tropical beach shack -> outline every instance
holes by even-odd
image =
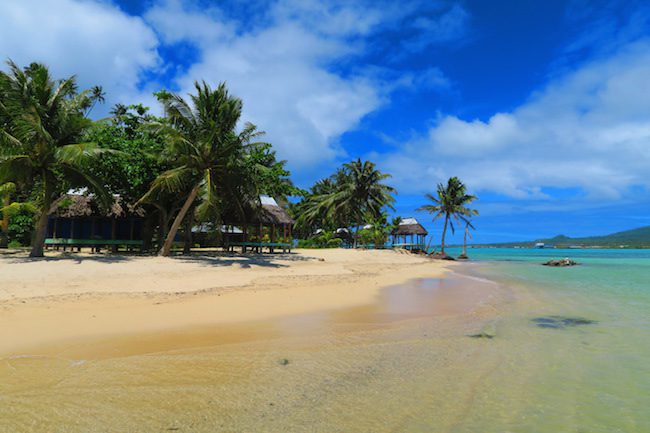
[[[102,248],[109,248],[116,253],[120,247],[130,250],[136,249],[142,250],[144,244],[143,239],[144,210],[125,204],[119,196],[114,196],[114,201],[110,209],[103,209],[94,195],[70,192],[58,198],[53,204],[50,210],[45,246],[46,248],[79,250],[83,247],[89,247],[92,252],[100,252]]]
[[[250,217],[247,222],[226,222],[225,226],[231,228],[232,232],[225,232],[223,249],[233,252],[235,247],[241,247],[243,254],[248,250],[259,253],[266,251],[273,253],[278,250],[284,252],[290,252],[292,247],[294,221],[282,207],[271,196],[261,195],[259,211]],[[235,240],[240,237],[235,234],[237,230],[241,233],[241,241]]]
[[[413,251],[424,251],[426,247],[425,242],[426,237],[428,234],[427,230],[418,222],[416,218],[408,217],[401,220],[399,224],[391,233],[393,248],[401,248]]]

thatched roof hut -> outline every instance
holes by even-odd
[[[143,217],[145,213],[141,206],[137,208],[129,204],[126,204],[119,195],[115,195],[113,203],[109,209],[104,208],[100,204],[95,196],[91,194],[82,194],[68,193],[63,195],[54,201],[48,214],[52,217],[63,218],[104,217],[115,218],[138,217]]]
[[[143,226],[145,213],[143,209],[126,203],[120,196],[115,196],[112,204],[108,209],[101,205],[95,195],[70,191],[55,200],[50,209],[47,232],[45,243],[52,246],[75,247],[87,246],[94,248],[111,245],[115,251],[118,245],[143,246]]]
[[[283,208],[279,206],[275,200],[271,197],[262,195],[264,196],[260,196],[261,207],[261,211],[259,215],[259,219],[263,224],[278,225],[293,225],[294,221]]]
[[[428,234],[427,230],[413,217],[409,217],[401,220],[397,228],[393,230],[391,234],[397,236],[418,235],[427,236]]]
[[[421,250],[425,250],[425,239],[428,234],[427,230],[413,217],[410,217],[402,219],[397,227],[393,230],[391,234],[393,238],[393,246],[406,249],[413,251]]]

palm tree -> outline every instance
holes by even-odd
[[[459,257],[459,259],[468,259],[467,252],[466,254],[467,239],[468,237],[472,238],[471,237],[470,229],[474,230],[475,229],[471,222],[472,221],[466,220],[465,223],[465,227],[463,243],[463,248],[461,253]],[[479,211],[474,211],[477,216],[478,212]]]
[[[445,256],[445,239],[447,227],[449,224],[453,234],[455,230],[453,222],[468,222],[470,217],[479,213],[475,210],[466,206],[478,198],[477,197],[466,193],[466,187],[462,181],[456,177],[449,178],[446,186],[440,182],[437,186],[437,197],[430,193],[425,196],[433,203],[419,207],[416,211],[425,211],[434,214],[433,221],[444,215],[444,223],[441,242],[441,248],[440,255]]]
[[[174,220],[159,254],[163,256],[169,256],[174,239],[181,224],[186,217],[193,217],[192,213],[188,214],[192,207],[196,205],[196,214],[202,219],[217,218],[221,215],[223,198],[227,197],[229,201],[244,201],[250,198],[238,187],[247,183],[241,166],[245,148],[250,145],[252,140],[261,134],[253,124],[246,124],[241,133],[236,133],[235,128],[241,116],[242,104],[241,100],[229,94],[224,82],[214,90],[205,82],[195,82],[196,95],[190,95],[190,104],[178,95],[160,91],[159,96],[167,116],[167,123],[158,123],[153,126],[164,133],[168,142],[166,157],[175,163],[175,167],[159,175],[153,182],[150,189],[139,202],[155,201],[156,196],[167,193],[178,194],[185,198],[184,203]]]
[[[357,160],[345,164],[329,181],[322,181],[313,188],[317,190],[323,190],[322,194],[312,195],[307,201],[302,213],[298,219],[298,223],[302,225],[312,225],[319,219],[324,226],[331,221],[344,222],[346,226],[355,226],[355,232],[354,247],[358,243],[358,227],[368,218],[377,218],[381,216],[382,209],[386,206],[393,208],[395,189],[382,182],[392,176],[378,171],[373,162]]]
[[[22,70],[13,61],[8,61],[9,73],[0,71],[0,116],[3,120],[0,124],[0,180],[19,181],[32,187],[38,187],[40,205],[32,242],[31,257],[42,257],[49,211],[55,197],[60,191],[63,180],[90,185],[105,203],[111,201],[101,184],[86,171],[85,163],[102,151],[95,143],[80,143],[84,132],[93,123],[83,114],[99,95],[87,91],[78,94],[74,76],[61,80],[53,80],[46,65],[33,63]]]

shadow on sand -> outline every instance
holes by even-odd
[[[314,259],[293,253],[271,254],[242,254],[222,252],[193,252],[187,255],[175,254],[168,259],[181,262],[194,263],[206,266],[230,266],[237,265],[243,268],[254,266],[276,268],[286,267],[289,265],[278,262],[310,261]],[[12,264],[17,263],[50,262],[72,262],[79,264],[86,262],[106,263],[107,264],[128,262],[141,257],[152,257],[152,254],[130,253],[79,253],[75,252],[47,253],[45,258],[28,258],[28,252],[20,250],[9,251],[5,250],[0,253],[0,263]]]

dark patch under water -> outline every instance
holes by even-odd
[[[569,327],[573,327],[583,325],[588,325],[597,323],[597,321],[589,319],[578,317],[570,317],[566,316],[550,315],[552,316],[547,316],[537,317],[530,320],[537,326],[541,328],[558,329],[563,329]]]
[[[481,332],[479,333],[467,335],[468,337],[473,338],[483,338],[490,339],[494,338],[494,335],[486,332]]]

